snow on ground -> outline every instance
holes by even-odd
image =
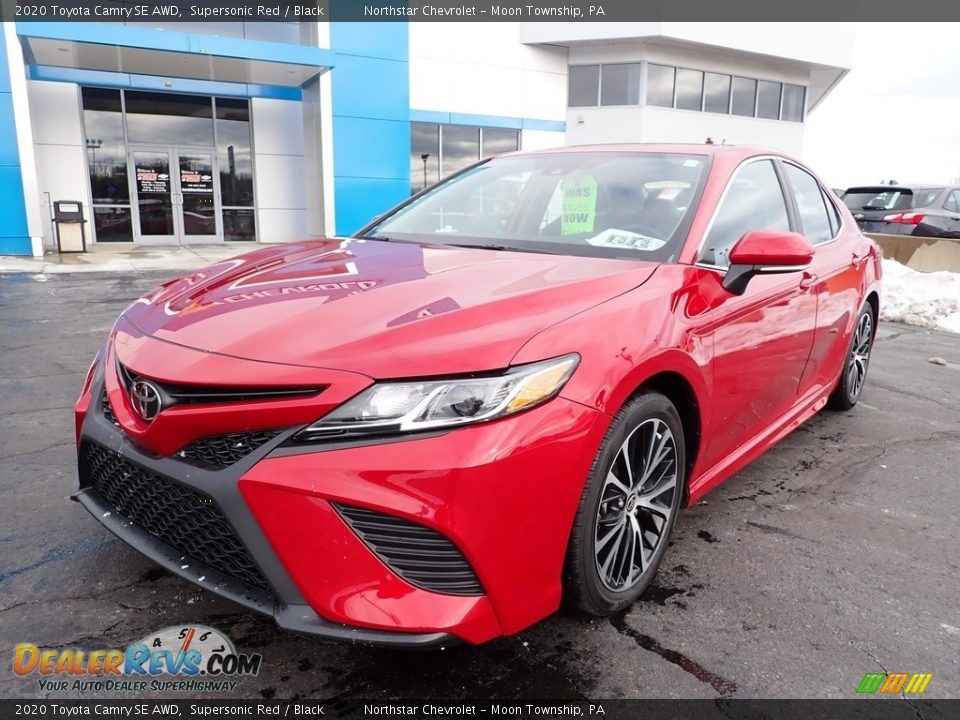
[[[929,328],[960,333],[960,273],[941,271],[930,273],[920,273],[892,259],[883,259],[881,318]]]

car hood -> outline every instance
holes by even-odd
[[[354,239],[327,239],[266,248],[216,264],[159,287],[127,308],[125,317],[147,335],[182,346],[251,360],[354,371],[379,378],[470,372],[505,368],[523,344],[542,329],[644,283],[656,269],[656,263]]]

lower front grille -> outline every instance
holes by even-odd
[[[176,453],[175,457],[202,468],[217,469],[225,468],[242,459],[278,435],[282,430],[261,430],[263,431],[242,432],[198,439]]]
[[[439,532],[414,522],[362,508],[333,504],[349,525],[380,559],[396,573],[411,584],[433,592],[452,595],[483,595],[483,590],[478,578],[467,560],[455,544]]]
[[[79,455],[81,482],[94,490],[121,515],[146,532],[191,558],[255,588],[270,591],[270,586],[253,561],[244,545],[220,509],[211,498],[129,461],[118,453],[91,441],[83,441]]]

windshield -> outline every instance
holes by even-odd
[[[406,241],[576,255],[667,261],[673,260],[680,248],[705,176],[709,159],[701,155],[607,152],[550,153],[493,158],[450,178],[366,230],[363,236]]]

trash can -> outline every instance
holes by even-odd
[[[82,203],[78,201],[54,201],[54,222],[58,249],[59,253],[86,252],[85,227],[86,220],[83,215]]]

